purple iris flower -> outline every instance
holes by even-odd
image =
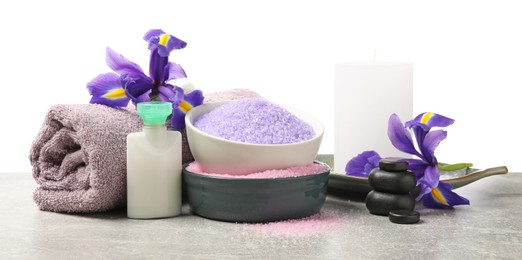
[[[348,175],[360,177],[368,177],[371,171],[375,168],[379,168],[379,162],[382,158],[377,152],[373,151],[364,151],[352,159],[348,162],[345,168],[346,174]]]
[[[419,115],[417,117],[403,125],[399,117],[395,114],[391,115],[388,122],[388,135],[391,142],[398,150],[418,157],[420,159],[394,158],[397,159],[407,161],[409,165],[409,169],[416,175],[417,181],[417,185],[421,187],[421,192],[416,200],[423,198],[423,205],[432,208],[441,208],[450,207],[456,205],[469,205],[469,200],[462,197],[451,191],[451,185],[439,181],[440,173],[434,151],[440,143],[447,136],[447,132],[443,130],[430,131],[434,127],[445,127],[453,124],[454,120],[434,113],[427,112]],[[378,168],[378,162],[382,157],[374,151],[365,151],[355,157],[347,163],[346,170],[347,175],[363,177],[368,177],[373,168]],[[407,128],[411,128],[415,135],[417,146],[420,152],[416,149],[410,132]]]
[[[172,126],[176,129],[180,129],[185,127],[184,120],[185,113],[192,108],[203,103],[203,96],[201,91],[197,90],[185,95],[184,90],[177,86],[167,83],[171,80],[186,78],[186,73],[180,65],[173,62],[169,62],[169,56],[171,51],[184,48],[187,44],[183,41],[158,29],[148,30],[144,37],[150,51],[149,75],[147,76],[143,71],[140,66],[130,61],[108,47],[106,51],[106,63],[115,73],[108,73],[99,75],[86,85],[92,97],[90,103],[102,104],[114,107],[126,107],[131,99],[134,104],[141,102],[156,101],[171,102],[173,106]]]
[[[416,135],[417,142],[421,152],[420,154],[415,148],[410,133],[402,123],[396,114],[392,114],[389,119],[388,126],[388,136],[392,144],[399,150],[406,153],[414,155],[421,159],[407,159],[410,168],[416,175],[418,184],[421,186],[422,190],[418,198],[419,199],[423,196],[431,191],[431,189],[437,187],[439,182],[440,173],[437,166],[437,161],[434,155],[434,151],[440,142],[446,138],[447,132],[443,130],[437,130],[432,132],[424,131],[421,127],[416,125],[414,126],[415,130],[421,130],[418,136]]]
[[[421,159],[402,159],[408,162],[409,168],[417,177],[417,184],[421,187],[421,192],[417,198],[419,200],[424,197],[429,199],[422,201],[425,206],[432,207],[436,202],[440,207],[444,207],[456,205],[469,204],[468,200],[451,191],[451,185],[439,182],[440,176],[440,172],[438,168],[438,163],[434,153],[440,142],[446,138],[447,132],[443,130],[437,130],[431,131],[431,127],[445,127],[452,124],[455,120],[433,113],[428,112],[421,114],[412,120],[403,125],[399,118],[396,114],[392,114],[389,119],[388,126],[388,136],[392,144],[400,151],[414,155]],[[410,132],[406,128],[411,128],[415,134],[416,139],[420,152],[415,149]]]

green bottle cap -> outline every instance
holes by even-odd
[[[142,102],[137,104],[137,112],[143,120],[144,124],[147,125],[161,124],[164,125],[167,117],[172,113],[172,104],[167,102]]]

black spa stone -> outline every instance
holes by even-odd
[[[419,212],[407,210],[391,210],[389,214],[389,220],[394,223],[399,224],[413,224],[419,222],[420,218],[420,216]]]
[[[397,194],[375,191],[376,190],[369,192],[366,198],[366,206],[370,213],[378,215],[388,216],[391,210],[407,210],[412,211],[415,205],[415,201],[410,194]]]
[[[381,159],[379,162],[379,167],[380,169],[385,171],[400,172],[408,170],[408,163],[406,162],[393,160],[391,159]]]
[[[411,190],[416,186],[416,179],[413,173],[408,171],[394,172],[385,171],[377,168],[370,173],[368,180],[370,185],[373,189],[377,191],[381,191],[393,193],[407,193]]]

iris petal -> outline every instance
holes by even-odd
[[[446,183],[440,182],[437,188],[434,188],[430,194],[426,195],[423,201],[423,206],[431,208],[444,208],[451,207],[457,205],[468,205],[471,203],[466,198],[462,197],[455,193],[451,191],[452,187],[450,184]]]
[[[139,97],[148,92],[154,88],[154,86],[150,80],[149,78],[143,79],[144,78],[133,79],[125,75],[121,77],[121,83],[125,89],[125,92],[128,97],[130,97],[133,102],[139,102]]]
[[[179,130],[185,128],[185,113],[183,113],[179,108],[177,109],[173,109],[172,117],[171,118],[171,122],[172,126],[175,130]]]
[[[165,86],[160,86],[159,85],[158,90],[160,93],[161,94],[169,98],[169,99],[174,96],[175,96],[176,93],[174,92],[173,87],[172,85],[163,85]]]
[[[427,167],[426,168],[425,173],[423,179],[423,183],[424,183],[430,187],[433,188],[437,187],[439,185],[440,171],[439,171],[437,166],[435,165],[431,165]]]
[[[151,100],[150,95],[152,91],[153,90],[150,90],[146,92],[140,96],[139,96],[132,101],[136,103],[143,102],[150,102]]]
[[[171,121],[173,128],[177,130],[185,128],[185,123],[184,118],[186,113],[194,107],[202,104],[204,99],[203,93],[199,90],[195,90],[185,95],[182,88],[174,86],[173,90],[175,95],[170,98],[173,106],[173,112],[172,116]]]
[[[165,84],[171,87],[174,93],[174,95],[170,97],[170,102],[172,103],[173,107],[173,109],[176,109],[179,105],[180,102],[184,100],[185,97],[183,89],[177,86],[169,85],[171,84]]]
[[[441,141],[445,139],[447,135],[447,132],[443,130],[434,130],[436,131],[431,131],[427,133],[420,148],[422,153],[428,162],[432,164],[436,164],[438,162],[437,161],[434,154],[435,149],[437,148]]]
[[[189,103],[185,101],[181,101],[179,104],[179,109],[185,114],[193,108],[193,106]]]
[[[416,141],[417,143],[417,147],[422,147],[424,140],[425,137],[427,133],[427,131],[425,131],[420,127],[413,127],[412,130],[415,136]],[[422,149],[421,152],[422,154]]]
[[[159,93],[158,92],[157,97],[160,100],[158,101],[165,102],[169,102],[169,97],[163,94],[164,93]]]
[[[87,88],[89,92],[92,96],[90,103],[95,104],[102,104],[113,107],[124,107],[128,105],[130,99],[126,96],[123,88],[122,88],[120,79],[119,75],[112,73],[104,73],[106,74],[101,74],[96,77],[87,84]]]
[[[106,94],[103,95],[104,98],[111,99],[119,99],[124,98],[126,97],[124,89],[121,87],[120,87],[113,89],[109,90]]]
[[[152,29],[145,33],[145,34],[143,38],[145,41],[149,42],[154,38],[158,38],[159,41],[159,36],[166,33],[163,30],[159,29]],[[157,45],[157,42],[156,43]]]
[[[151,51],[157,49],[160,56],[164,57],[168,57],[171,51],[175,49],[181,49],[186,47],[187,43],[171,35],[167,34],[160,29],[153,29],[148,31],[145,35],[143,39],[149,43],[148,47]]]
[[[345,171],[347,175],[353,176],[364,177],[368,177],[370,173],[374,168],[378,168],[381,157],[378,153],[372,150],[373,151],[365,151],[359,154],[350,160],[345,167]]]
[[[140,66],[132,62],[127,59],[122,55],[117,53],[111,49],[107,47],[106,52],[106,63],[112,70],[121,75],[126,75],[132,78],[148,78],[144,73]]]
[[[194,107],[198,106],[202,104],[204,100],[204,98],[203,94],[201,90],[195,90],[187,94],[185,94],[184,99],[187,102],[193,107]]]
[[[120,78],[120,76],[114,73],[105,73],[99,75],[93,79],[88,83],[87,84],[87,88],[89,92],[89,94],[96,96],[101,96],[105,94],[109,89],[113,89],[117,87],[121,87]]]
[[[411,127],[417,126],[421,128],[425,131],[429,131],[432,127],[446,127],[454,123],[454,120],[450,118],[434,113],[430,112],[426,112],[420,114],[412,120],[405,123],[406,127],[412,128]]]
[[[185,72],[183,68],[178,64],[171,62],[169,62],[168,67],[169,71],[168,72],[168,77],[167,81],[183,78],[185,78],[187,77]]]
[[[168,42],[167,40],[166,47],[169,53],[173,50],[176,49],[182,49],[186,47],[187,43],[171,35],[169,35]]]
[[[417,180],[421,179],[424,176],[426,169],[429,165],[428,163],[422,160],[414,159],[401,158],[395,160],[399,160],[408,162],[408,169],[411,171],[415,174]]]
[[[169,71],[167,67],[169,63],[168,60],[168,56],[164,57],[160,56],[157,49],[151,51],[150,61],[149,66],[149,74],[153,81],[156,85],[162,85],[167,77],[169,76],[165,74]]]
[[[421,154],[418,153],[414,147],[410,132],[405,128],[399,118],[396,114],[392,114],[389,119],[388,124],[388,136],[392,144],[396,148],[401,151],[409,154],[416,155],[421,158],[423,158]]]
[[[430,193],[432,189],[432,188],[427,185],[423,183],[418,184],[418,186],[419,188],[420,186],[421,191],[417,197],[416,196],[416,201],[420,201],[425,195]]]
[[[175,130],[179,130],[185,128],[185,120],[184,122],[185,114],[179,107],[181,102],[183,102],[185,97],[184,92],[185,91],[181,88],[176,86],[172,86],[172,90],[174,91],[174,95],[170,97],[169,101],[172,103],[173,111],[171,119],[171,124],[172,126]]]
[[[430,166],[426,167],[425,172],[423,177],[419,179],[417,183],[419,184],[421,188],[421,192],[417,198],[417,200],[419,200],[425,195],[431,192],[431,190],[439,185],[440,171],[439,171],[437,166],[435,165],[428,165]]]

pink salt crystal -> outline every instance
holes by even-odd
[[[245,231],[253,231],[265,235],[270,235],[290,237],[305,237],[318,235],[325,232],[338,230],[343,222],[343,218],[338,216],[332,212],[323,211],[319,213],[306,218],[289,220],[259,224],[247,224],[245,227]]]
[[[186,170],[193,173],[218,177],[237,178],[276,178],[284,178],[304,176],[309,175],[316,174],[324,172],[328,169],[328,165],[312,163],[304,166],[296,166],[284,169],[268,170],[260,172],[251,173],[246,175],[230,175],[226,174],[210,173],[203,171],[201,164],[196,161],[191,163],[187,166]]]

